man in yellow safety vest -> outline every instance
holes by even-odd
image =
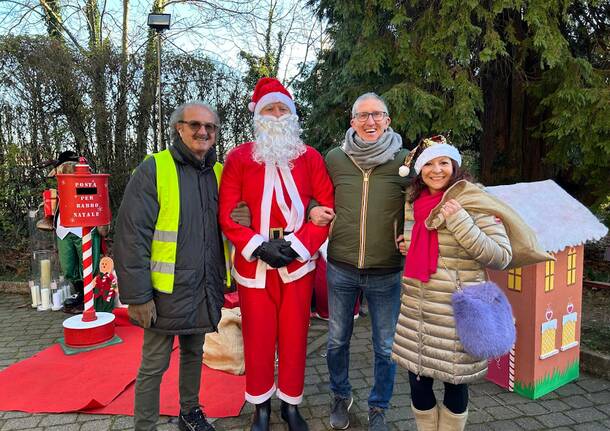
[[[155,430],[159,414],[159,391],[162,375],[168,367],[174,336],[178,334],[180,345],[180,407],[179,426],[181,430],[213,430],[200,408],[199,395],[203,346],[205,333],[216,331],[223,302],[225,263],[221,233],[217,221],[218,186],[221,166],[217,163],[215,146],[219,124],[218,115],[212,107],[199,101],[180,105],[172,114],[170,120],[171,146],[145,160],[136,168],[124,194],[117,221],[115,250],[116,267],[122,302],[127,304],[130,319],[145,329],[141,363],[135,389],[134,424],[136,430]]]

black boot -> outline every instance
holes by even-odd
[[[271,411],[271,398],[261,403],[255,405],[256,409],[251,426],[250,431],[269,431],[269,426]]]
[[[215,431],[214,426],[208,422],[205,416],[200,407],[196,407],[186,414],[180,411],[178,424],[181,431]]]
[[[281,417],[288,425],[290,431],[308,431],[308,426],[306,422],[300,414],[299,410],[297,405],[290,404],[282,400],[281,405]]]
[[[75,281],[74,284],[74,288],[76,293],[64,301],[64,311],[71,313],[77,314],[83,312],[84,298],[84,288],[83,281]]]

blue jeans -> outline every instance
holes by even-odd
[[[396,366],[391,360],[392,345],[398,316],[400,310],[401,276],[400,272],[383,275],[360,275],[357,270],[351,271],[328,262],[327,275],[329,306],[329,337],[327,351],[327,362],[330,378],[330,389],[334,394],[347,398],[351,397],[351,386],[349,382],[349,349],[353,328],[353,312],[356,300],[362,290],[367,301],[371,323],[374,354],[374,384],[368,399],[369,407],[376,407],[387,409],[393,390]]]

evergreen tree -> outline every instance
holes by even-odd
[[[386,99],[395,128],[410,147],[423,135],[450,131],[453,142],[463,150],[479,151],[480,177],[485,184],[493,184],[547,178],[553,174],[575,186],[580,181],[588,186],[583,197],[602,202],[610,192],[608,173],[610,166],[610,100],[608,44],[610,40],[610,1],[512,0],[467,1],[449,0],[432,2],[413,0],[311,0],[320,19],[327,20],[331,45],[324,50],[307,78],[298,85],[297,96],[310,113],[306,122],[307,141],[323,150],[339,142],[348,126],[350,105],[360,93],[375,91]]]

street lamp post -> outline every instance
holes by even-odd
[[[158,129],[157,131],[158,141],[161,148],[163,147],[163,132],[162,109],[162,90],[161,67],[161,32],[170,28],[171,14],[155,13],[148,14],[148,26],[152,29],[156,31],[157,41],[157,64],[158,86]]]

